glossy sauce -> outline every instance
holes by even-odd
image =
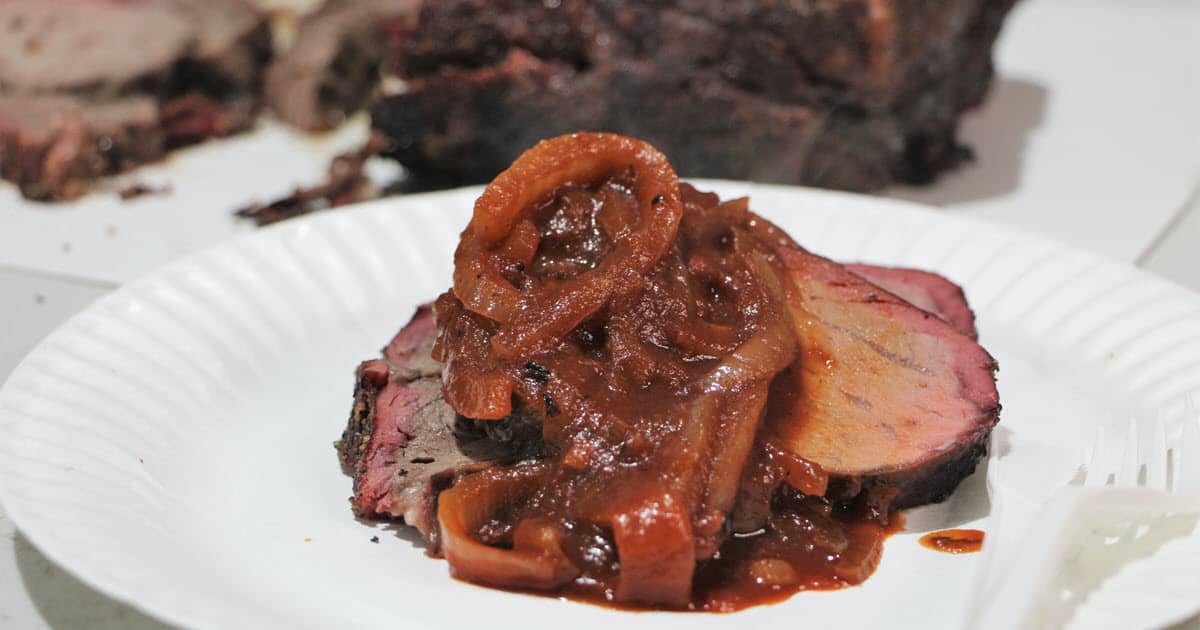
[[[698,566],[690,610],[709,612],[732,612],[754,606],[782,601],[801,591],[814,590],[835,590],[860,584],[875,571],[881,557],[885,539],[903,528],[903,517],[898,513],[891,514],[887,525],[866,519],[844,508],[830,508],[829,504],[819,497],[805,497],[795,508],[776,511],[765,531],[757,536],[730,539],[722,546],[719,557]]]
[[[817,590],[836,590],[861,584],[874,572],[881,557],[884,540],[903,529],[904,521],[901,513],[891,513],[887,525],[864,519],[844,509],[833,509],[825,516],[826,502],[818,497],[804,497],[795,510],[786,511],[759,534],[728,539],[716,557],[697,566],[691,600],[685,609],[614,601],[612,582],[618,578],[615,551],[602,532],[595,530],[586,532],[595,550],[591,555],[613,563],[608,571],[582,577],[555,592],[518,589],[504,589],[532,595],[555,597],[629,611],[673,610],[679,612],[734,612],[755,606],[781,602],[802,591]]]
[[[567,561],[580,575],[553,590],[514,589],[633,610],[679,610],[703,612],[728,612],[782,600],[802,590],[831,590],[859,584],[875,572],[886,537],[900,527],[900,516],[864,510],[861,505],[837,504],[823,498],[830,478],[819,466],[790,454],[764,431],[747,461],[734,520],[704,534],[694,528],[693,535],[711,548],[695,566],[689,598],[683,605],[648,605],[622,598],[619,591],[623,564],[612,528],[601,519],[578,517],[622,502],[622,495],[647,487],[644,477],[677,477],[669,457],[660,462],[652,456],[676,442],[672,417],[681,415],[674,398],[691,399],[690,389],[676,393],[671,385],[698,381],[718,359],[704,354],[682,360],[672,351],[649,344],[626,356],[628,345],[614,345],[612,335],[621,332],[611,320],[595,327],[583,326],[559,352],[544,354],[519,367],[517,392],[532,406],[554,402],[557,414],[547,411],[542,427],[546,439],[561,456],[547,464],[546,481],[531,501],[515,502],[511,510],[498,513],[473,532],[475,539],[497,548],[514,549],[517,528],[522,521],[548,523]],[[533,224],[538,230],[537,255],[506,278],[517,286],[569,278],[597,267],[599,259],[612,249],[612,217],[635,214],[627,180],[616,178],[585,189],[567,188],[536,209]],[[717,234],[715,238],[690,237],[682,242],[703,244],[688,248],[681,269],[696,269],[690,280],[697,291],[676,296],[664,289],[649,291],[635,308],[649,311],[636,319],[647,321],[687,310],[672,306],[672,299],[694,305],[705,315],[680,327],[694,335],[729,328],[741,332],[745,319],[730,296],[746,293],[747,288],[721,284],[722,223],[692,210],[681,229],[690,235]],[[596,483],[583,474],[598,460],[617,463],[601,475],[611,489],[589,501],[579,482]],[[593,427],[568,421],[581,398],[603,410],[604,421]],[[830,369],[834,360],[817,348],[809,348],[807,359]],[[688,189],[684,198],[690,204],[715,202]],[[555,389],[563,382],[576,384],[586,397]],[[659,274],[653,287],[669,287],[676,274]],[[474,342],[459,357],[486,344]],[[693,344],[721,345],[713,341],[692,339]],[[721,340],[732,351],[738,339]],[[613,368],[644,363],[642,369]],[[443,313],[453,312],[454,304],[443,307]]]
[[[789,280],[775,243],[761,233],[745,199],[727,201],[660,178],[641,148],[636,168],[602,169],[590,180],[567,168],[570,178],[527,207],[512,207],[514,181],[494,188],[496,204],[482,203],[456,252],[455,287],[434,306],[441,333],[433,356],[444,364],[444,398],[458,414],[484,422],[532,416],[541,430],[542,457],[474,473],[440,494],[438,513],[443,548],[455,576],[482,584],[635,609],[727,612],[784,599],[801,590],[836,589],[861,583],[876,570],[885,537],[900,525],[886,510],[891,496],[842,504],[824,498],[830,480],[824,469],[783,449],[763,420],[772,381],[801,354],[787,302]],[[557,161],[554,143],[540,145],[529,164]],[[831,371],[834,358],[810,347],[805,360]],[[579,149],[574,140],[558,141],[567,152]],[[528,169],[516,163],[504,178]]]
[[[962,554],[979,552],[982,547],[985,536],[985,532],[975,529],[949,529],[930,533],[922,537],[919,541],[922,546],[940,552],[954,554]]]

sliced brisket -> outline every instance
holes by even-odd
[[[244,130],[252,124],[258,107],[262,70],[270,56],[271,44],[265,16],[245,0],[64,0],[60,2],[12,0],[0,4],[0,95],[0,175],[16,183],[26,197],[42,200],[66,200],[82,195],[91,180],[160,158],[166,149]]]
[[[184,13],[166,10],[162,3],[151,0],[120,2],[89,0],[10,0],[0,4],[0,27],[5,35],[0,38],[0,91],[8,93],[34,93],[81,91],[112,95],[129,90],[137,81],[152,80],[185,54],[193,42],[193,29]]]
[[[387,37],[415,19],[420,4],[419,0],[328,0],[315,11],[304,16],[298,24],[294,40],[288,49],[267,72],[266,97],[275,114],[288,123],[309,131],[328,130],[340,124],[348,115],[366,107],[375,94],[384,61]]]
[[[918,308],[937,315],[974,340],[977,337],[973,313],[967,302],[961,287],[940,275],[919,269],[885,267],[865,264],[846,264],[846,268],[876,285],[892,293]]]
[[[994,378],[995,360],[972,339],[942,319],[916,307],[836,263],[797,248],[783,250],[783,256],[801,291],[790,302],[799,330],[802,352],[799,362],[777,380],[773,388],[768,420],[786,448],[831,474],[830,497],[844,500],[864,494],[868,500],[894,494],[893,508],[901,508],[943,500],[973,470],[977,460],[986,452],[987,438],[998,420],[999,402]]]
[[[808,389],[795,389],[799,371],[794,366],[772,391],[772,406],[783,446],[831,471],[831,498],[881,500],[896,496],[896,508],[944,500],[986,452],[986,439],[999,411],[991,372],[995,364],[978,345],[912,304],[974,333],[973,317],[958,287],[939,275],[924,271],[864,265],[842,266],[799,250],[788,256],[809,297],[795,308],[822,315],[820,326],[809,329],[806,358],[816,375],[807,377]],[[442,397],[441,365],[429,356],[437,331],[430,305],[423,305],[383,350],[383,359],[368,360],[358,367],[354,407],[338,449],[343,466],[354,479],[353,509],[362,518],[402,519],[422,532],[436,553],[436,494],[462,475],[533,454],[541,438],[533,419],[519,416],[500,422],[475,422],[457,416]],[[918,390],[923,401],[931,384],[944,390],[936,409],[914,409]],[[858,379],[873,370],[902,379],[903,385],[884,387]],[[758,527],[758,513],[733,516],[751,529]],[[813,419],[799,423],[786,422],[802,407]],[[761,507],[745,500],[739,510]],[[861,279],[868,276],[878,280],[875,286]],[[762,501],[769,500],[770,488],[764,488]],[[802,404],[795,394],[806,391]]]
[[[486,428],[457,416],[442,397],[441,366],[429,356],[437,332],[430,307],[424,304],[384,350],[384,358],[365,361],[358,367],[355,400],[347,427],[337,447],[343,467],[354,479],[354,495],[350,501],[356,515],[365,518],[400,519],[419,530],[429,544],[430,553],[437,553],[436,502],[438,492],[451,485],[458,476],[483,469],[498,462],[511,462],[539,448],[541,437],[515,419],[488,423]]]
[[[0,93],[0,176],[18,185],[23,195],[33,199],[70,199],[79,196],[93,179],[160,158],[165,152],[166,141],[159,123],[159,108],[154,99],[144,96],[131,96],[92,102],[70,95],[6,96]]]
[[[224,88],[257,94],[262,81],[266,62],[270,60],[272,45],[269,23],[251,0],[167,0],[172,8],[187,16],[193,30],[192,47],[183,63],[191,65],[191,71],[203,74],[209,79],[222,84]]]

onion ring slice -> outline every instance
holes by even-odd
[[[676,174],[664,155],[643,141],[608,133],[575,133],[543,141],[524,153],[488,186],[475,204],[473,218],[464,232],[455,254],[454,292],[467,309],[505,325],[492,341],[498,355],[509,358],[535,351],[561,339],[575,326],[605,306],[615,296],[639,286],[643,277],[673,244],[683,210]],[[534,210],[535,205],[563,185],[593,181],[617,175],[632,167],[634,174],[634,194],[641,212],[636,227],[615,241],[613,251],[595,268],[563,282],[520,291],[500,273],[503,258],[499,250],[509,233]]]
[[[464,478],[439,495],[438,520],[442,535],[442,548],[454,576],[472,582],[502,587],[552,590],[574,580],[579,570],[569,563],[560,550],[547,549],[533,536],[524,536],[530,544],[509,550],[486,545],[478,541],[472,533],[499,512],[516,504],[536,490],[545,471],[543,466],[520,466],[506,469],[489,469]]]

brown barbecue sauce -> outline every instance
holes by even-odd
[[[605,267],[620,251],[618,243],[648,249],[654,235],[629,237],[638,230],[648,231],[663,196],[639,203],[637,173],[628,169],[589,184],[567,183],[523,214],[468,229],[456,255],[456,286],[436,306],[441,334],[434,356],[445,363],[445,399],[463,416],[489,421],[517,412],[540,417],[545,458],[521,477],[521,463],[476,484],[459,483],[444,511],[456,517],[460,564],[447,553],[456,576],[471,569],[480,584],[631,609],[729,612],[785,599],[802,590],[834,590],[864,582],[878,566],[884,539],[902,526],[899,516],[864,499],[842,504],[824,498],[829,477],[815,465],[781,451],[763,429],[769,383],[804,350],[796,345],[784,299],[788,287],[773,245],[751,229],[756,220],[743,200],[724,201],[681,185],[682,219],[666,250],[641,256],[654,264],[638,275]],[[469,538],[489,548],[512,553],[500,560],[460,541]],[[508,232],[493,244],[484,243],[490,229],[503,223]],[[672,518],[688,519],[684,538]],[[627,544],[618,545],[618,525],[626,528]],[[639,582],[649,586],[648,595],[628,588]],[[806,357],[831,366],[831,356]],[[486,518],[474,505],[488,504]]]
[[[605,563],[607,569],[584,576],[555,592],[531,590],[503,589],[532,595],[555,597],[629,611],[673,610],[683,612],[734,612],[756,606],[781,602],[802,591],[819,590],[836,590],[860,584],[873,574],[881,558],[884,540],[903,529],[904,519],[898,511],[890,514],[886,526],[844,505],[834,508],[821,497],[803,497],[796,500],[792,509],[781,510],[763,530],[747,535],[735,535],[725,542],[715,558],[697,565],[691,599],[686,608],[619,602],[614,599],[614,589],[619,569],[614,548],[606,533],[595,527],[572,533],[571,542],[594,562],[593,568]]]
[[[981,550],[985,536],[984,531],[973,529],[948,529],[929,533],[919,539],[920,544],[926,548],[945,553],[956,554],[974,553]]]

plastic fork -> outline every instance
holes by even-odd
[[[1187,395],[1175,404],[1126,421],[1099,426],[1078,475],[1069,485],[1056,491],[1032,520],[1024,519],[1035,535],[1025,535],[1010,563],[993,557],[984,569],[988,574],[1003,570],[1003,576],[985,575],[975,601],[981,609],[971,625],[989,629],[1010,628],[1062,627],[1082,605],[1087,608],[1089,594],[1104,595],[1098,587],[1121,580],[1124,564],[1144,574],[1146,564],[1155,560],[1154,552],[1169,539],[1187,535],[1197,522],[1188,515],[1200,514],[1200,412],[1193,397]],[[1016,549],[1012,530],[1020,525],[1010,516],[1014,499],[1000,494],[994,532],[1007,541],[1006,553]],[[1163,603],[1153,612],[1162,620],[1180,620],[1196,612],[1197,599],[1180,599],[1186,610]],[[1125,593],[1143,582],[1124,580]],[[1196,587],[1200,594],[1200,578],[1195,579]],[[1174,529],[1162,525],[1173,522]]]
[[[1164,492],[1186,495],[1200,495],[1200,413],[1192,396],[1184,396],[1179,409],[1160,408],[1151,416],[1133,416],[1125,426],[1113,425],[1098,427],[1088,461],[1079,480],[1084,485],[1093,487],[1104,486],[1141,487]]]

